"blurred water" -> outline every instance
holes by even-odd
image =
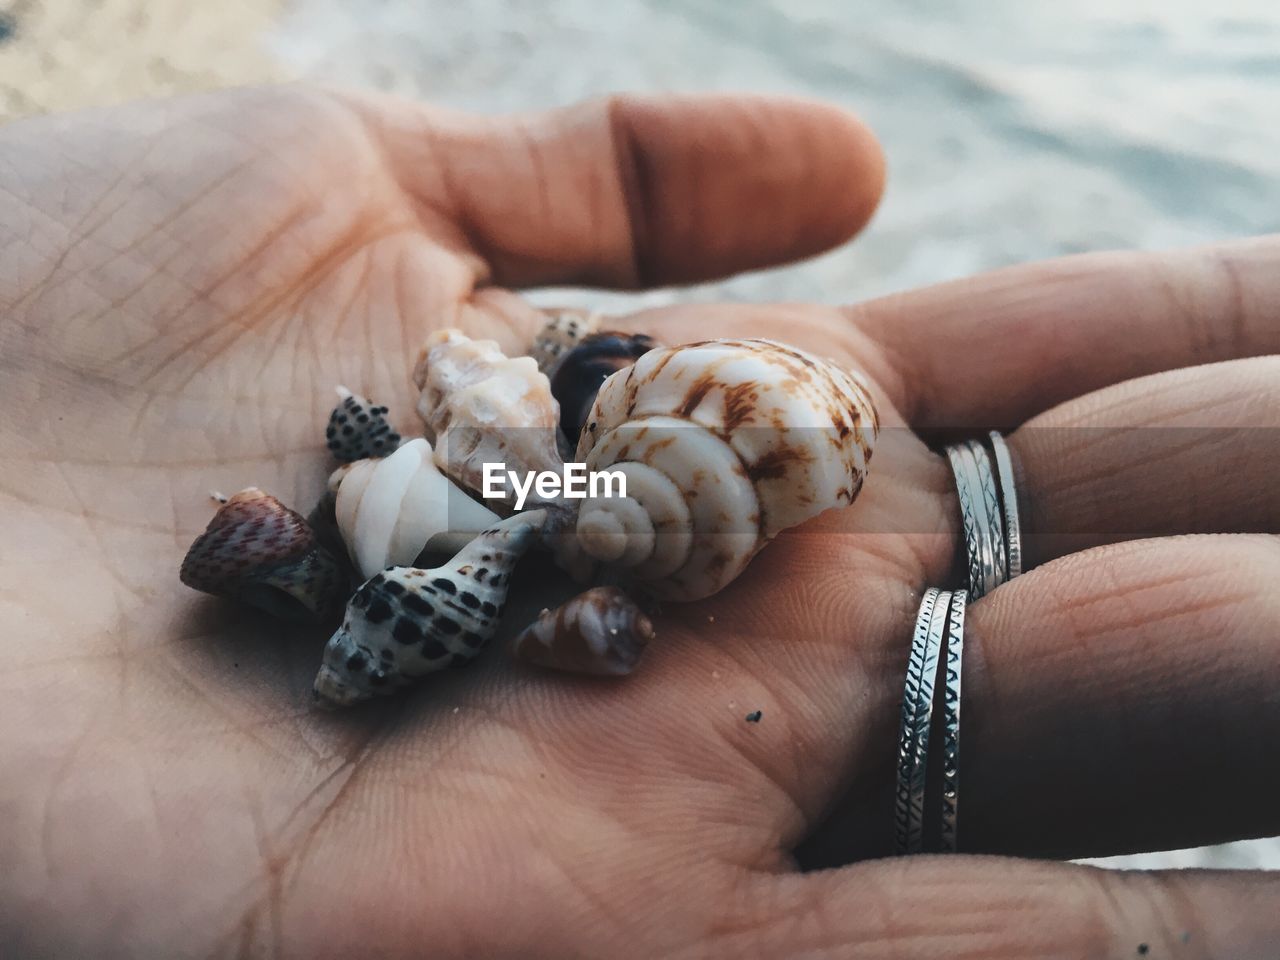
[[[1014,0],[950,3],[892,0],[557,0],[535,3],[524,0],[361,0],[295,0],[277,35],[277,52],[314,75],[394,90],[461,107],[495,112],[559,104],[601,92],[631,90],[747,89],[815,95],[847,105],[868,118],[886,145],[891,174],[886,200],[868,234],[855,245],[800,268],[749,278],[694,295],[847,301],[1010,263],[1082,250],[1180,245],[1280,229],[1274,191],[1280,176],[1280,6],[1272,0],[1224,0],[1219,3]]]
[[[844,302],[1013,263],[1071,252],[1121,247],[1158,248],[1280,230],[1280,117],[1280,5],[1273,0],[1136,0],[928,2],[921,0],[473,0],[293,0],[273,40],[276,54],[307,73],[333,81],[373,86],[468,109],[506,111],[562,104],[607,91],[740,90],[809,94],[848,105],[869,120],[885,144],[891,173],[885,202],[867,234],[858,243],[807,264],[680,292],[644,295],[643,303],[679,298],[793,299]],[[1280,843],[1270,841],[1117,861],[1129,865],[1280,867]],[[539,296],[619,308],[597,293],[574,296],[557,292]]]

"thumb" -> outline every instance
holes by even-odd
[[[1114,871],[1071,864],[969,856],[934,856],[875,861],[813,874],[761,879],[759,902],[766,905],[742,943],[730,945],[724,955],[793,958],[893,957],[902,960],[965,960],[1026,960],[1030,958],[1218,958],[1272,960],[1280,950],[1280,877],[1261,872],[1192,870],[1159,872]]]
[[[867,222],[879,201],[884,181],[883,157],[874,136],[857,118],[834,106],[792,98],[720,95],[644,97],[614,96],[548,112],[514,117],[478,117],[370,95],[355,95],[354,102],[380,133],[404,189],[426,210],[444,217],[489,266],[492,282],[507,287],[554,284],[638,287],[704,280],[813,255],[845,241]]]

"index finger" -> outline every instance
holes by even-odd
[[[878,203],[884,184],[884,160],[874,136],[855,116],[833,105],[793,98],[736,95],[614,96],[529,116],[480,118],[368,97],[354,101],[375,119],[405,188],[429,215],[442,215],[491,269],[493,282],[505,286],[580,284],[630,288],[705,280],[814,255],[847,240],[867,222]]]

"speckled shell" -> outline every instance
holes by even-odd
[[[336,390],[340,400],[332,411],[326,430],[326,445],[336,460],[352,462],[366,458],[386,456],[396,449],[401,439],[386,418],[388,407],[375,406],[366,399],[339,385]]]
[[[570,672],[597,675],[623,676],[631,673],[654,633],[652,622],[625,592],[613,586],[591,588],[553,610],[544,610],[536,621],[519,634],[511,645],[515,658],[544,667]]]
[[[564,436],[575,446],[592,408],[600,387],[607,377],[631,365],[641,356],[658,346],[648,335],[607,331],[591,334],[564,355],[551,378],[551,391],[560,408],[560,427]]]
[[[507,358],[493,341],[474,341],[455,330],[444,330],[428,339],[415,370],[414,380],[421,391],[417,409],[435,446],[435,461],[442,470],[462,486],[482,495],[484,463],[500,463],[514,471],[561,471],[563,463],[557,445],[558,406],[551,394],[549,382],[530,357]],[[545,503],[531,493],[528,503],[551,506],[557,513],[563,510],[562,503]],[[505,485],[509,495],[502,502],[514,508],[516,499],[510,485]]]
[[[322,706],[342,706],[390,692],[424,675],[471,660],[496,630],[506,598],[509,579],[518,560],[533,542],[547,517],[541,510],[508,517],[481,533],[447,564],[431,570],[395,566],[376,575],[362,585],[348,603],[342,626],[329,639],[313,693]]]
[[[546,376],[551,377],[563,358],[585,338],[598,330],[602,321],[602,314],[581,310],[564,309],[553,312],[536,336],[529,350],[538,367]]]
[[[245,602],[284,619],[319,621],[335,612],[344,597],[346,582],[338,560],[318,541],[311,527],[301,516],[258,488],[247,488],[224,501],[202,535],[196,539],[185,556],[180,573],[181,582],[200,591]]]
[[[497,520],[497,515],[469,497],[440,472],[434,461],[432,447],[426,440],[419,438],[406,442],[386,458],[362,460],[336,470],[335,520],[351,560],[362,578],[369,578],[389,566],[412,566],[422,552],[453,552]]]
[[[579,441],[577,456],[591,470],[621,470],[627,477],[628,497],[585,500],[576,519],[576,547],[641,581],[648,592],[663,599],[692,600],[713,594],[732,581],[772,536],[829,508],[850,505],[860,490],[878,429],[877,415],[863,380],[829,362],[783,344],[765,340],[720,340],[654,350],[604,383]]]

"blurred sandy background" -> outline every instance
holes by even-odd
[[[890,192],[869,233],[856,244],[807,264],[684,291],[605,297],[609,308],[680,298],[803,299],[844,302],[1010,263],[1082,250],[1179,245],[1280,230],[1275,192],[1280,173],[1280,7],[1271,0],[1221,0],[1211,6],[1189,0],[1078,0],[1070,5],[1042,0],[979,0],[961,5],[885,0],[440,0],[0,0],[0,122],[27,115],[184,91],[312,76],[395,91],[459,107],[492,111],[540,107],[616,90],[744,89],[807,94],[839,101],[861,112],[880,133],[890,159]],[[1280,866],[1280,839],[1106,861],[1114,866]],[[599,304],[601,294],[572,294]]]

